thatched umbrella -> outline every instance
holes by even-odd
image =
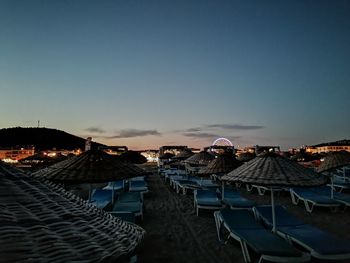
[[[184,160],[192,156],[193,155],[195,154],[191,151],[192,150],[187,148],[181,151],[176,155],[171,158],[172,159],[180,160]]]
[[[163,154],[158,157],[158,159],[170,159],[175,156],[174,155],[174,154],[167,152]]]
[[[88,150],[80,155],[68,159],[33,173],[33,176],[37,178],[43,178],[56,183],[72,184],[89,183],[90,185],[93,183],[103,183],[116,180],[121,180],[144,175],[146,171],[133,164],[125,163],[101,150]],[[112,203],[114,198],[114,190],[112,190]],[[89,200],[91,200],[91,188],[90,186]]]
[[[145,233],[142,228],[134,224],[125,222],[99,209],[60,187],[47,181],[39,181],[9,166],[0,163],[0,201],[1,205],[0,222],[0,261],[13,262],[80,262],[123,261],[130,257],[142,240]]]
[[[186,159],[184,162],[191,165],[206,166],[214,159],[215,159],[215,156],[211,154],[206,151],[202,151],[200,152],[195,154]]]
[[[255,153],[245,152],[244,153],[240,153],[237,157],[237,161],[238,160],[242,162],[246,162],[251,160],[255,158],[256,156],[256,154]]]
[[[255,158],[239,167],[228,174],[221,177],[221,181],[240,183],[255,184],[263,186],[269,186],[271,191],[272,216],[273,220],[273,231],[275,232],[276,228],[274,202],[274,191],[273,187],[291,187],[295,186],[302,187],[309,187],[322,185],[326,183],[325,177],[320,175],[315,172],[300,165],[273,152],[267,152],[259,155]]]
[[[199,171],[198,175],[201,176],[207,176],[212,174],[221,175],[228,173],[240,166],[242,163],[236,159],[234,155],[225,153],[218,156],[208,164],[208,166],[201,169]]]
[[[329,172],[328,175],[330,175],[330,171],[334,169],[342,167],[350,164],[350,153],[346,151],[339,151],[337,152],[331,152],[326,155],[323,161],[319,167],[317,168],[317,172],[322,173]],[[331,190],[331,198],[335,197],[334,196],[333,188],[334,188],[333,184],[334,178],[333,180],[333,175],[330,176],[332,185]]]

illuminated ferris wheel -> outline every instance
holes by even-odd
[[[221,137],[221,138],[216,139],[212,144],[212,146],[220,146],[233,147],[233,145],[231,141],[226,138]]]

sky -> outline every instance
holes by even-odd
[[[124,0],[118,1],[38,0],[0,0],[0,128],[15,127],[36,127],[40,119],[40,126],[58,129],[83,137],[91,136],[95,141],[110,145],[125,145],[132,149],[155,149],[163,145],[185,145],[202,149],[220,137],[228,138],[237,147],[256,145],[278,145],[285,149],[350,138],[350,1],[250,0],[232,1],[150,0],[144,1]]]

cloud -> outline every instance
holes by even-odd
[[[264,126],[256,125],[250,125],[232,124],[209,124],[211,125],[206,125],[206,127],[211,128],[218,128],[232,130],[253,130],[260,129],[264,128]]]
[[[97,133],[101,134],[106,132],[102,129],[98,127],[90,127],[86,129],[85,130],[92,133]]]
[[[151,135],[162,135],[156,130],[147,130],[129,129],[119,130],[119,134],[112,136],[105,137],[109,139],[120,138],[124,138],[141,137]]]
[[[183,136],[195,138],[200,139],[204,138],[207,139],[212,139],[217,137],[221,137],[219,135],[211,133],[201,132],[187,132],[182,134]]]

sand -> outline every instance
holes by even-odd
[[[138,262],[163,262],[167,263],[176,262],[196,262],[200,263],[211,262],[235,262],[237,263],[244,262],[239,243],[233,240],[224,245],[219,243],[217,237],[213,211],[207,210],[200,210],[200,214],[197,218],[193,205],[193,194],[189,193],[186,195],[178,194],[163,181],[156,172],[156,167],[148,166],[154,173],[146,178],[151,192],[145,196],[145,203],[144,220],[138,223],[146,230],[147,234],[137,253]],[[280,204],[285,205],[290,213],[306,222],[311,224],[325,231],[344,238],[350,238],[350,209],[344,212],[340,211],[332,214],[328,208],[315,208],[312,214],[307,213],[303,205],[296,206],[291,203],[290,196],[286,193],[279,195],[276,199],[276,204]],[[245,189],[241,189],[243,195],[258,202],[260,204],[270,204],[270,197],[268,193],[263,196],[259,196],[256,192],[252,193],[248,193]],[[335,262],[335,261],[313,259],[312,262]],[[350,259],[337,262],[350,262]]]

